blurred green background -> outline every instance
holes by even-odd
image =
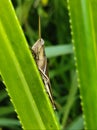
[[[76,88],[78,87],[77,82],[76,70],[75,67],[73,50],[71,37],[70,31],[71,32],[69,21],[68,11],[67,6],[67,1],[65,0],[12,0],[12,2],[19,20],[27,40],[29,44],[29,46],[32,46],[38,38],[38,17],[40,14],[41,20],[41,29],[42,37],[45,41],[45,46],[46,52],[48,59],[48,66],[51,83],[52,87],[53,96],[57,107],[57,111],[55,113],[60,123],[61,128],[65,130],[78,130],[76,129],[82,130],[83,128],[83,120],[81,115],[82,113],[82,109],[80,105],[79,90]],[[5,90],[5,86],[3,82],[1,76],[0,78],[0,127],[4,129],[3,130],[7,129],[12,130],[20,130],[22,129],[20,124],[17,118],[17,116],[11,103],[6,91]],[[22,52],[22,47],[21,50]]]

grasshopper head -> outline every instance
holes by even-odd
[[[38,39],[32,47],[32,50],[34,55],[36,59],[42,59],[42,58],[44,55],[44,40],[43,39],[39,39],[39,41]]]

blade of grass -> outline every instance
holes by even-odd
[[[24,24],[26,21],[28,17],[30,9],[34,1],[35,0],[26,0],[28,1],[25,0],[22,5],[21,3],[16,10],[17,15],[19,20],[21,24]]]
[[[76,100],[77,86],[78,85],[77,82],[77,74],[74,72],[72,73],[73,77],[72,75],[73,79],[72,77],[72,82],[69,94],[67,100],[67,102],[64,109],[65,109],[64,112],[63,119],[62,120],[62,124],[63,128],[65,128],[68,117],[69,114],[73,104],[74,104],[75,99]]]
[[[77,117],[67,128],[64,129],[67,130],[82,130],[84,127],[83,120],[82,116]]]
[[[2,90],[0,92],[0,102],[1,102],[8,96],[6,91]]]
[[[6,118],[0,118],[0,126],[6,127],[15,126],[20,126],[20,122],[18,120]]]
[[[48,58],[49,58],[62,55],[69,54],[73,53],[72,45],[71,44],[69,45],[60,45],[56,46],[46,47],[46,48],[45,51],[46,49],[46,54]]]
[[[14,112],[14,110],[12,106],[9,106],[5,107],[0,107],[0,117],[6,115],[7,115]]]

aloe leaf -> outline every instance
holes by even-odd
[[[11,98],[11,100],[16,110],[21,123],[22,123],[22,127],[25,129],[55,129],[59,129],[59,126],[57,121],[52,107],[47,94],[44,87],[43,83],[38,70],[35,63],[28,46],[22,30],[20,26],[14,10],[12,6],[11,1],[1,0],[0,3],[0,69],[1,75],[6,85],[7,91]]]
[[[96,7],[94,11],[92,6],[97,7],[97,1],[93,0],[70,0],[70,1],[68,0],[68,7],[71,20],[70,20],[72,27],[73,41],[74,45],[74,49],[76,56],[76,61],[78,72],[80,83],[79,81],[80,91],[81,96],[84,115],[85,122],[85,126],[88,130],[97,129],[97,89],[97,56],[96,58],[97,52],[97,46],[96,48],[97,42],[96,36],[97,32],[97,29],[95,29],[97,21],[97,17],[94,17],[96,12],[97,12],[97,8]]]

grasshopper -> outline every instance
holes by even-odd
[[[52,97],[51,86],[48,74],[47,67],[47,59],[45,53],[44,45],[44,41],[41,37],[41,31],[40,20],[40,16],[39,19],[39,38],[32,47],[31,49],[32,53],[32,55],[33,55],[37,66],[40,72],[43,82],[45,86],[46,92],[48,93],[49,97],[50,100],[52,104],[54,109],[56,109],[55,104]]]
[[[37,66],[40,72],[43,82],[45,86],[46,92],[48,93],[49,97],[50,100],[52,104],[54,109],[56,109],[55,104],[52,97],[51,86],[48,74],[47,67],[47,59],[45,53],[44,44],[44,40],[40,38],[40,39],[36,41],[34,45],[33,45],[31,49],[32,53],[32,55],[33,55]]]

